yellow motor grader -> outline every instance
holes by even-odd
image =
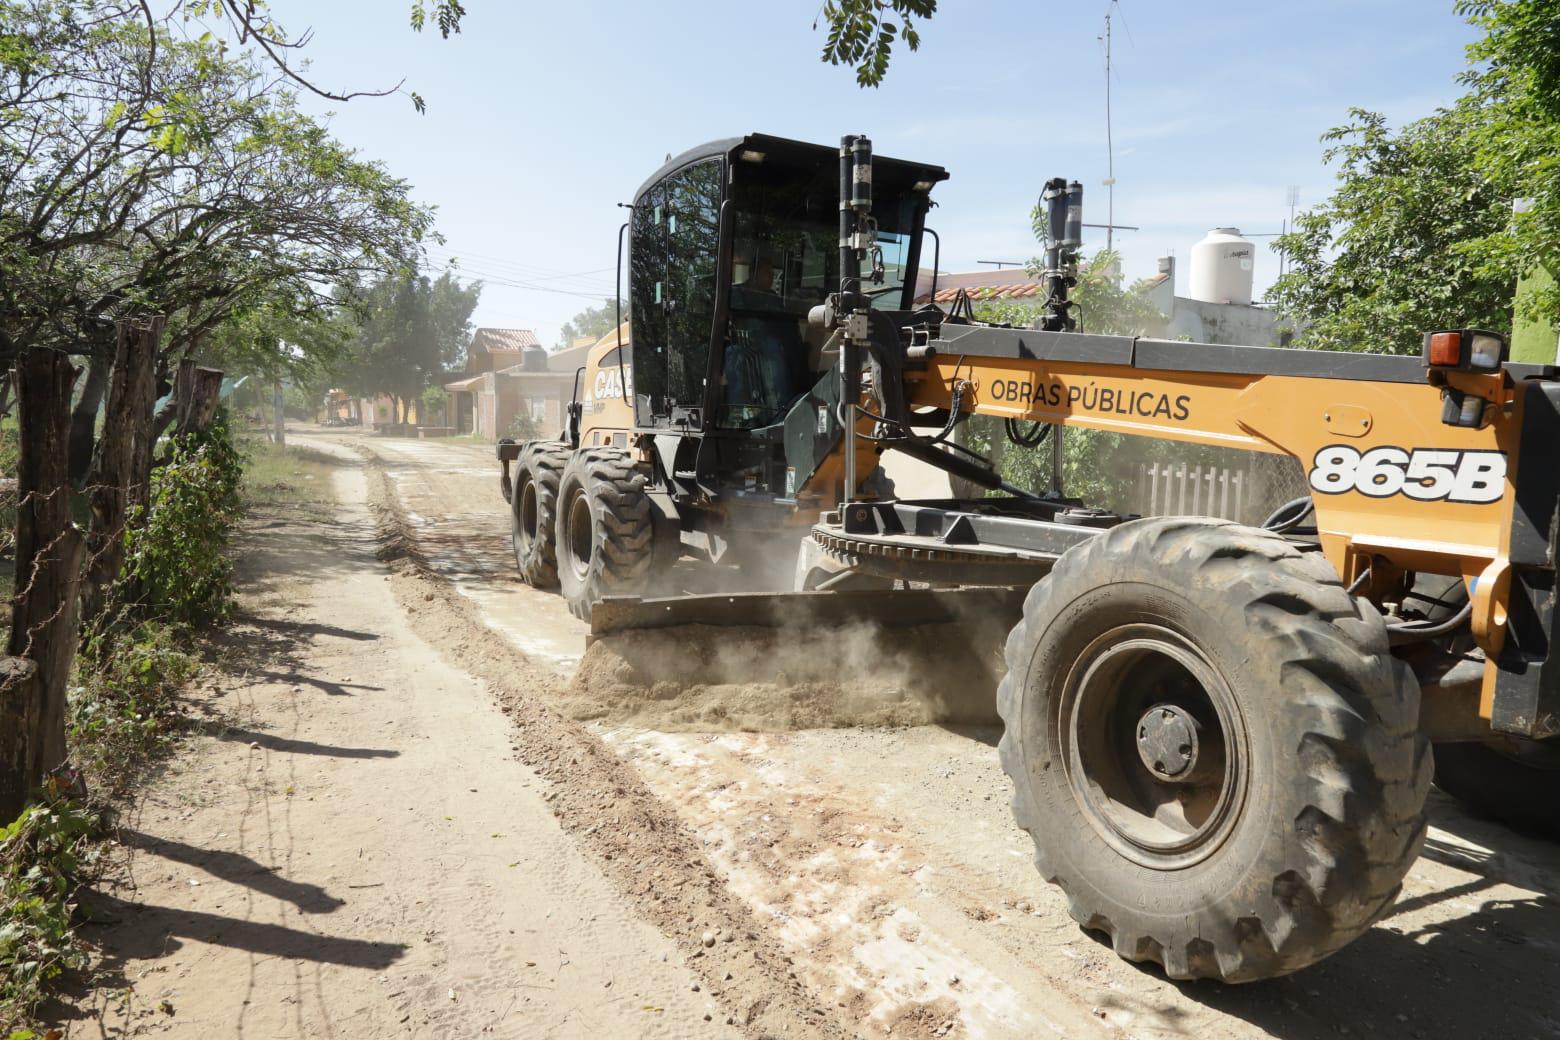
[[[1421,843],[1430,780],[1492,812],[1554,828],[1560,820],[1560,664],[1554,660],[1560,386],[1554,367],[1511,363],[1503,337],[1478,330],[1428,330],[1421,358],[1234,346],[1079,333],[1070,299],[1081,235],[1081,187],[1056,178],[1045,185],[1047,302],[1035,328],[1010,328],[914,301],[932,189],[948,175],[938,166],[874,157],[867,137],[846,136],[836,148],[753,134],[696,148],[671,160],[636,193],[628,225],[632,345],[606,344],[588,361],[567,430],[557,441],[499,445],[521,573],[536,586],[556,584],[598,633],[625,626],[752,623],[803,614],[819,625],[866,617],[891,625],[955,615],[976,598],[1018,604],[997,699],[1017,822],[1033,837],[1040,873],[1067,893],[1074,918],[1133,960],[1158,962],[1172,978],[1262,979],[1301,969],[1348,943],[1387,911]],[[1069,427],[1292,457],[1309,489],[1257,527],[1201,516],[1125,516],[1064,494],[1058,442]],[[1020,445],[1053,453],[1055,480],[1041,493],[1014,486],[953,434],[974,415],[999,417]],[[686,557],[792,577],[788,594],[648,597],[675,561]],[[898,497],[877,463],[884,452],[901,452],[984,490],[984,497],[912,501]]]

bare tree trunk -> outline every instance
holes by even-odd
[[[93,461],[94,443],[97,415],[109,382],[115,359],[113,355],[96,355],[91,358],[80,396],[71,414],[68,450],[70,480],[79,487],[84,484]]]
[[[280,381],[276,381],[273,385],[272,402],[274,427],[273,442],[279,446],[285,445],[285,406],[283,392]]]
[[[91,516],[88,537],[89,554],[83,592],[83,619],[90,623],[103,612],[109,587],[118,579],[124,560],[123,532],[132,506],[146,504],[150,469],[153,410],[156,392],[155,361],[165,321],[160,315],[145,323],[120,321],[103,435],[94,454],[88,491]]]
[[[0,819],[10,821],[22,810],[30,793],[65,760],[65,690],[77,639],[77,597],[82,546],[81,534],[72,521],[67,456],[71,391],[77,373],[63,353],[35,348],[19,360],[17,370],[21,451],[19,456],[15,588],[7,661],[0,669]]]

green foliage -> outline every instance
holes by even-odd
[[[477,304],[483,286],[478,281],[463,286],[449,271],[434,279],[407,271],[385,277],[350,298],[361,323],[348,345],[350,357],[339,369],[340,384],[361,395],[387,394],[403,403],[417,398],[449,370],[461,364],[471,332],[470,317]]]
[[[519,442],[525,442],[539,439],[542,435],[541,423],[530,415],[528,411],[522,410],[515,415],[505,435]]]
[[[1081,429],[1068,429],[1063,436],[1062,484],[1065,494],[1100,507],[1120,507],[1136,481],[1139,464],[1157,462],[1230,463],[1215,450],[1104,431]],[[1081,328],[1090,332],[1134,336],[1162,335],[1166,319],[1149,297],[1147,282],[1126,283],[1117,253],[1103,250],[1079,264],[1078,285],[1069,293]],[[966,446],[993,460],[1007,481],[1035,492],[1049,489],[1052,475],[1052,449],[1049,439],[1036,448],[1026,448],[1009,441],[1003,420],[979,415],[969,420],[962,436]],[[1031,327],[1043,314],[1043,305],[1030,299],[975,301],[972,309],[979,320]],[[1043,238],[1043,225],[1033,213],[1036,238]],[[1038,275],[1042,263],[1036,259],[1029,264],[1031,275]],[[1028,433],[1029,424],[1019,424],[1019,434]]]
[[[901,40],[911,52],[919,48],[920,38],[913,19],[930,19],[937,9],[937,0],[826,0],[819,15],[829,25],[821,59],[830,65],[854,65],[858,84],[862,87],[878,87],[886,74],[895,44]]]
[[[418,32],[423,31],[431,18],[443,38],[448,38],[451,34],[460,32],[460,23],[466,11],[459,0],[414,0],[411,10],[411,27]]]
[[[559,348],[569,347],[575,340],[587,337],[597,339],[616,328],[618,323],[618,313],[628,314],[626,300],[620,310],[617,300],[608,298],[598,307],[589,307],[577,314],[560,328]]]
[[[1527,205],[1498,233],[1483,244],[1493,263],[1527,274],[1540,265],[1560,273],[1560,56],[1560,5],[1553,0],[1462,0],[1457,9],[1485,34],[1468,48],[1473,69],[1463,77],[1472,92],[1460,105],[1490,109],[1495,115],[1472,134],[1475,164],[1492,182],[1504,186]],[[1520,302],[1524,318],[1555,324],[1560,313],[1560,285],[1552,284]]]
[[[229,48],[211,35],[189,36],[178,4],[171,13],[78,0],[27,0],[0,4],[0,60],[9,64],[0,82],[0,254],[0,343],[7,349],[102,347],[103,318],[150,313],[166,314],[165,358],[205,347],[214,330],[233,320],[249,325],[224,346],[254,355],[248,369],[285,366],[312,345],[287,327],[334,307],[329,287],[341,279],[402,267],[432,223],[431,211],[410,201],[409,186],[333,139],[249,48]],[[209,13],[263,21],[253,42],[263,47],[275,31],[261,5],[205,5]]]
[[[1354,109],[1351,123],[1328,132],[1327,161],[1339,163],[1339,185],[1327,203],[1297,218],[1295,230],[1278,241],[1289,258],[1288,273],[1276,282],[1271,293],[1281,309],[1301,323],[1298,345],[1335,350],[1417,353],[1425,330],[1469,326],[1509,332],[1517,270],[1509,259],[1500,260],[1489,246],[1504,235],[1512,219],[1511,194],[1482,173],[1472,161],[1473,137],[1495,113],[1481,106],[1457,106],[1392,131],[1379,114]]]
[[[1272,290],[1281,307],[1304,323],[1299,344],[1338,349],[1416,353],[1424,330],[1471,325],[1509,332],[1517,277],[1541,265],[1560,270],[1560,61],[1560,5],[1550,0],[1464,0],[1455,8],[1484,33],[1468,50],[1471,68],[1461,77],[1468,90],[1454,105],[1393,131],[1377,113],[1353,109],[1349,123],[1326,134],[1328,159],[1339,163],[1337,190],[1324,205],[1298,219],[1296,231],[1278,242],[1291,258],[1290,272]],[[1524,316],[1551,322],[1560,309],[1560,290],[1553,286],[1524,300]]]
[[[166,750],[177,731],[182,716],[176,694],[199,670],[199,660],[187,649],[187,636],[183,630],[156,621],[143,621],[126,628],[106,627],[86,635],[69,691],[67,733],[72,759],[89,778],[92,789],[114,798],[130,794],[144,764]]]
[[[84,968],[88,956],[71,929],[75,893],[97,859],[89,840],[99,825],[96,815],[66,800],[33,803],[15,820],[0,829],[0,1027],[18,1029],[44,995],[46,984],[65,970]]]
[[[132,584],[134,600],[144,614],[186,624],[216,623],[226,619],[231,608],[232,562],[227,553],[232,527],[241,511],[242,458],[232,439],[225,414],[221,413],[206,431],[172,439],[168,460],[154,472],[145,522],[132,522],[127,533],[127,553],[124,576]]]

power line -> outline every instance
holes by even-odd
[[[476,267],[506,271],[516,276],[538,281],[566,280],[603,273],[614,269],[602,268],[571,272],[563,272],[515,261],[496,258],[484,258],[479,255],[436,246],[424,247],[431,257],[458,262],[473,261]]]
[[[603,289],[592,291],[580,291],[519,281],[499,275],[445,265],[443,269],[455,273],[469,273],[482,280],[485,286],[494,286],[594,299],[611,299],[611,289]]]
[[[486,265],[472,266],[460,263],[455,259],[446,259],[428,256],[430,269],[447,271],[451,273],[498,282],[511,282],[519,286],[533,287],[547,291],[581,291],[589,293],[605,293],[609,291],[603,284],[577,279],[571,284],[542,284],[548,281],[558,282],[560,278],[547,279],[517,274],[511,271],[490,269]]]

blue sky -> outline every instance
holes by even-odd
[[[1058,174],[1084,182],[1086,220],[1104,223],[1106,160],[1102,31],[1106,9],[1115,10],[1113,96],[1117,223],[1142,227],[1116,237],[1129,277],[1152,274],[1157,256],[1175,252],[1183,292],[1189,248],[1212,226],[1235,225],[1250,233],[1279,230],[1288,185],[1299,186],[1301,209],[1325,199],[1331,180],[1318,138],[1354,105],[1379,110],[1398,124],[1454,99],[1470,31],[1445,0],[1311,0],[1283,3],[1224,0],[943,0],[917,54],[897,53],[883,88],[860,91],[850,71],[820,64],[813,0],[698,0],[543,3],[469,0],[464,33],[449,40],[411,33],[404,16],[410,0],[273,0],[273,11],[290,31],[313,27],[311,76],[330,87],[384,87],[402,79],[428,101],[420,117],[405,97],[305,103],[330,117],[336,135],[414,183],[418,199],[436,205],[447,244],[432,254],[487,282],[475,319],[479,325],[532,328],[550,345],[569,316],[612,292],[619,208],[667,155],[709,139],[758,131],[827,143],[850,131],[868,133],[879,153],[942,164],[953,176],[936,190],[931,223],[943,235],[943,270],[970,270],[982,259],[1022,260],[1034,254],[1027,215],[1044,180]],[[1259,238],[1258,291],[1277,273],[1277,260]]]

